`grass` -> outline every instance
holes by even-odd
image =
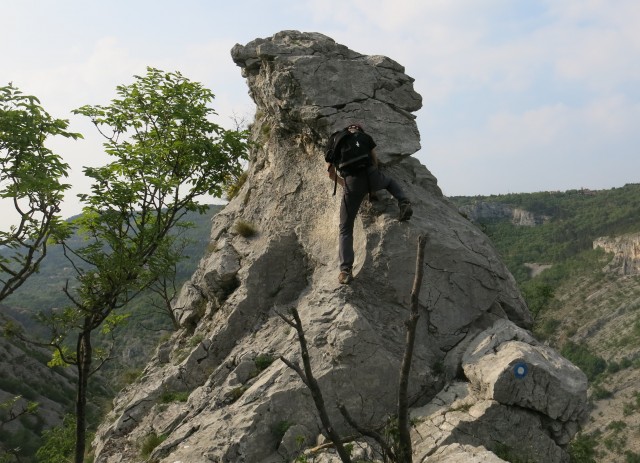
[[[243,220],[239,220],[235,222],[234,231],[243,237],[248,238],[255,236],[257,233],[256,227],[252,224]]]
[[[165,439],[166,441],[166,436],[162,435],[158,435],[154,433],[150,433],[152,434],[147,435],[143,441],[141,445],[140,452],[142,457],[146,459],[150,456],[154,449],[160,445]]]

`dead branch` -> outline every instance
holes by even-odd
[[[419,295],[422,283],[424,270],[424,249],[428,238],[421,234],[418,239],[418,245],[416,261],[416,268],[411,296],[410,316],[406,323],[406,335],[405,350],[400,370],[398,396],[398,448],[397,463],[412,463],[412,449],[410,435],[410,424],[408,406],[408,388],[409,376],[414,348],[417,323],[419,316]]]
[[[342,443],[342,440],[332,425],[327,411],[320,387],[313,375],[307,344],[302,324],[298,312],[294,307],[289,310],[294,319],[291,319],[278,312],[276,312],[285,322],[296,329],[298,340],[300,345],[302,361],[303,361],[304,371],[297,365],[280,357],[286,365],[294,370],[309,389],[311,393],[323,427],[329,438],[334,445],[339,456],[343,463],[351,463],[351,458]]]

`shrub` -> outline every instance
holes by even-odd
[[[244,393],[247,389],[247,387],[245,386],[238,386],[230,391],[227,395],[231,402],[232,403],[238,400]]]
[[[73,456],[75,444],[75,433],[76,421],[74,415],[68,414],[63,419],[62,425],[50,429],[43,432],[43,444],[36,452],[37,461],[41,463],[56,463],[62,461],[66,461]]]
[[[630,451],[626,451],[625,454],[625,462],[628,463],[640,463],[640,454]]]
[[[190,347],[194,347],[198,345],[203,341],[204,337],[204,335],[200,334],[192,336],[189,340],[188,343],[188,344]]]
[[[234,228],[235,232],[244,237],[249,238],[257,234],[257,231],[254,225],[242,220],[238,220],[235,224]]]
[[[165,404],[175,402],[187,402],[190,393],[186,391],[177,392],[179,391],[166,391],[162,393],[158,401]]]
[[[561,354],[581,369],[590,381],[594,380],[607,369],[607,364],[604,359],[590,352],[587,346],[569,341],[562,347]]]
[[[613,393],[607,389],[600,385],[596,385],[593,387],[592,394],[592,399],[596,400],[600,400],[610,398],[613,396]]]
[[[270,366],[274,361],[274,357],[270,354],[260,354],[255,358],[254,362],[256,366],[256,367],[260,372],[264,370]]]
[[[570,461],[573,463],[596,463],[595,457],[596,453],[595,449],[598,444],[596,437],[593,435],[581,433],[571,441],[569,448]]]
[[[142,370],[137,368],[126,368],[120,375],[120,383],[125,385],[129,385],[135,382],[142,374]]]
[[[625,422],[617,420],[618,421],[613,421],[611,422],[607,425],[607,429],[613,430],[614,432],[618,432],[625,428],[626,428],[627,424]]]
[[[287,431],[293,424],[286,420],[284,420],[279,422],[272,428],[272,432],[276,438],[280,441],[281,441]]]
[[[152,434],[147,435],[143,441],[141,445],[140,452],[142,457],[146,459],[150,456],[154,449],[160,445],[165,439],[166,441],[166,436],[162,435],[159,436],[154,433],[150,433]]]
[[[248,172],[244,171],[239,175],[234,177],[229,183],[226,187],[226,191],[225,192],[227,200],[231,201],[234,197],[235,198],[246,181],[248,176]]]

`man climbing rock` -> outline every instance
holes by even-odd
[[[348,284],[353,280],[352,269],[354,260],[353,239],[353,231],[355,219],[363,199],[368,194],[373,195],[377,190],[386,189],[398,202],[400,210],[398,220],[403,221],[409,220],[413,212],[411,204],[399,184],[395,180],[384,174],[378,168],[378,160],[374,150],[376,144],[371,136],[367,134],[359,124],[351,124],[341,131],[335,132],[329,139],[325,155],[325,160],[328,164],[328,175],[336,183],[341,185],[343,189],[343,194],[340,209],[339,244],[340,274],[338,278],[339,284]]]

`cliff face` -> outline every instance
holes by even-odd
[[[481,201],[474,204],[461,207],[460,211],[464,214],[471,220],[475,222],[486,220],[490,221],[508,219],[515,225],[520,226],[534,226],[544,224],[550,217],[537,215],[524,209],[518,208],[513,208],[504,204]]]
[[[139,381],[121,392],[95,439],[96,462],[130,462],[139,456],[141,442],[153,435],[166,437],[150,457],[158,462],[291,462],[300,450],[314,444],[322,431],[309,392],[297,375],[276,358],[280,355],[299,362],[299,348],[295,334],[275,313],[296,307],[306,331],[314,373],[324,393],[329,412],[340,433],[353,434],[334,406],[339,399],[363,425],[377,426],[394,412],[400,360],[415,264],[417,236],[428,233],[425,274],[420,300],[421,310],[409,391],[419,425],[414,431],[415,461],[501,461],[489,451],[516,447],[522,459],[544,462],[568,461],[564,448],[586,412],[586,378],[578,369],[527,334],[532,320],[513,280],[487,238],[447,202],[429,171],[411,156],[419,147],[419,136],[412,112],[420,108],[421,100],[401,65],[385,57],[361,55],[320,34],[286,31],[233,48],[232,57],[241,69],[258,110],[251,131],[255,145],[246,182],[237,196],[213,220],[209,251],[174,306],[182,329],[160,347]],[[337,243],[339,196],[331,197],[333,185],[327,178],[322,149],[329,133],[351,121],[359,121],[376,140],[383,169],[400,182],[412,201],[415,213],[410,222],[397,222],[397,205],[385,192],[377,202],[363,204],[355,229],[355,281],[349,286],[338,285]],[[253,237],[240,232],[248,224],[257,232]],[[329,452],[323,461],[335,461]],[[169,400],[189,396],[185,402]]]
[[[613,254],[613,259],[607,266],[607,270],[623,275],[636,275],[640,273],[640,234],[635,233],[623,235],[618,237],[603,237],[599,238],[593,242],[593,249],[602,248],[605,252]]]

